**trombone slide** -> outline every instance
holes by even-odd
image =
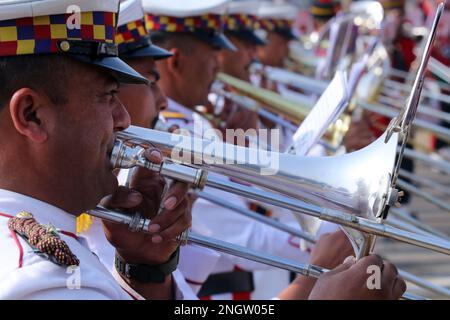
[[[189,243],[195,244],[224,253],[232,255],[289,271],[308,277],[318,278],[324,273],[330,271],[326,269],[315,265],[299,263],[299,262],[275,256],[245,247],[203,236],[198,234],[185,232],[175,240],[182,245]],[[132,215],[116,211],[111,211],[102,207],[98,207],[90,211],[89,214],[100,219],[117,223],[128,225],[132,231],[143,232],[148,232],[148,227],[151,223],[150,219],[144,218],[137,214]],[[402,299],[413,300],[423,300],[424,298],[405,293]],[[424,283],[428,286],[430,284]]]
[[[266,253],[262,253],[252,249],[240,246],[203,236],[198,234],[186,232],[175,240],[183,244],[192,243],[224,253],[233,255],[242,258],[265,264],[270,266],[283,269],[306,276],[317,278],[329,270],[316,266],[307,264],[303,264],[292,260],[274,256]],[[108,221],[128,225],[132,231],[139,232],[148,232],[148,227],[151,223],[150,219],[142,217],[138,214],[131,215],[116,211],[111,211],[100,206],[88,213],[95,217]]]

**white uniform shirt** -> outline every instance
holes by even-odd
[[[106,268],[111,274],[115,275],[116,271],[114,265],[115,249],[108,241],[104,233],[102,223],[100,219],[93,217],[93,220],[89,230],[83,232],[80,236],[80,238],[84,239],[93,253],[97,256]],[[198,298],[185,281],[184,277],[179,270],[175,270],[172,274],[174,283],[176,288],[176,293],[175,300],[194,300]]]
[[[142,298],[137,294],[126,289],[130,294],[125,291],[105,268],[99,260],[82,241],[64,234],[60,235],[80,261],[80,268],[67,274],[67,267],[57,265],[33,252],[30,246],[21,237],[10,231],[7,225],[9,219],[5,215],[14,216],[23,210],[32,213],[37,222],[44,225],[50,223],[57,228],[68,233],[75,234],[76,230],[76,217],[54,206],[27,196],[0,189],[0,213],[5,214],[0,216],[0,246],[1,250],[0,279],[0,299],[101,299],[128,300],[132,298]],[[79,278],[79,289],[77,284]]]

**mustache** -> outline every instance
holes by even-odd
[[[154,129],[159,119],[159,115],[155,117],[154,118],[151,122],[150,125],[151,130],[152,129]]]

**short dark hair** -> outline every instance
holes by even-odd
[[[13,94],[18,90],[25,87],[44,92],[55,105],[64,105],[67,101],[66,93],[67,91],[67,81],[69,73],[69,58],[61,55],[48,54],[46,55],[27,55],[8,57],[0,57],[0,110],[8,104]]]

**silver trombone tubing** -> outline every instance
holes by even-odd
[[[317,243],[317,238],[307,233],[302,232],[287,225],[236,205],[223,199],[202,191],[196,191],[196,193],[199,197],[217,205],[218,205],[270,226],[287,233],[305,240],[313,244]],[[399,269],[399,274],[407,281],[432,292],[450,297],[450,290],[436,285],[430,282],[405,271]],[[430,233],[412,225],[401,221],[394,220],[389,217],[385,222],[388,223],[392,223],[392,226],[414,232],[419,233],[431,237],[435,235]]]
[[[290,131],[295,132],[298,130],[298,125],[296,125],[282,117],[277,114],[268,111],[264,105],[253,99],[236,93],[226,91],[216,86],[211,87],[211,92],[223,97],[248,110],[258,113],[258,115],[269,120]],[[325,141],[320,140],[318,143],[331,153],[335,153],[338,148],[329,144]]]
[[[185,234],[185,238],[178,238],[177,241],[182,244],[191,243],[221,252],[274,267],[290,271],[308,277],[318,278],[324,273],[330,271],[318,266],[307,264],[303,264],[296,261],[275,256],[255,250],[193,233]],[[108,210],[102,207],[97,207],[96,209],[89,211],[89,214],[100,219],[127,225],[134,231],[141,232],[147,232],[149,226],[151,221],[136,214],[132,216],[126,213]],[[408,300],[423,300],[425,298],[405,293],[402,298]]]
[[[448,174],[450,174],[450,163],[446,161],[442,160],[433,159],[428,155],[418,151],[411,149],[405,149],[404,154],[405,157],[413,160],[417,160],[428,164],[439,170]]]
[[[431,117],[446,121],[448,123],[450,123],[450,114],[437,109],[434,109],[428,106],[422,105],[420,105],[419,108],[418,113],[422,115]],[[398,97],[396,98],[391,97],[387,96],[380,96],[379,95],[378,100],[379,103],[388,107],[393,107],[399,109],[403,106],[400,105],[401,101],[398,100]]]
[[[327,221],[335,223],[373,235],[385,237],[397,240],[431,250],[450,255],[450,242],[443,240],[406,231],[395,228],[367,219],[359,217],[355,215],[325,208],[279,194],[232,182],[217,175],[213,174],[206,174],[203,170],[172,163],[168,164],[156,165],[149,163],[144,159],[141,158],[136,161],[120,168],[129,168],[133,166],[141,166],[151,170],[155,170],[168,178],[191,183],[201,188],[205,185],[255,200],[281,207],[290,210],[297,215],[306,214]]]
[[[450,236],[430,226],[425,224],[418,220],[410,216],[406,213],[400,211],[396,208],[391,208],[390,213],[390,215],[394,216],[408,223],[428,232],[429,233],[434,235],[445,239],[450,240]]]
[[[327,221],[343,225],[366,233],[393,239],[442,253],[450,254],[450,242],[432,237],[421,235],[385,225],[367,219],[330,209],[324,208],[285,196],[230,182],[226,180],[209,176],[207,185],[226,191],[239,194],[244,197],[281,207],[290,210],[297,215],[305,214]]]
[[[280,222],[276,220],[262,215],[234,204],[219,197],[214,196],[214,195],[204,191],[196,190],[195,194],[201,198],[215,204],[255,220],[292,235],[307,241],[311,243],[315,243],[317,239],[313,235],[294,228],[290,226]]]
[[[197,190],[195,193],[201,198],[215,204],[233,211],[260,222],[268,225],[292,235],[296,236],[309,242],[315,245],[317,238],[307,233],[300,231],[280,222],[236,205],[219,197],[213,195],[206,192]],[[450,297],[450,290],[436,285],[426,280],[420,278],[403,270],[399,270],[399,274],[407,281],[432,292]],[[436,235],[406,222],[406,223],[401,221],[392,219],[392,217],[388,217],[388,219],[384,221],[395,227],[414,232],[419,233],[423,235],[432,237]]]
[[[391,76],[406,79],[412,75],[409,72],[393,68],[392,67],[389,71],[388,75]]]
[[[411,92],[411,87],[407,84],[402,83],[389,79],[385,79],[383,82],[383,87],[390,90],[401,90],[401,91],[409,94],[410,90]],[[449,103],[450,103],[450,95],[440,93],[436,93],[429,90],[423,90],[423,96],[429,98],[429,99],[438,100],[442,102]]]
[[[117,134],[119,144],[114,147],[118,154],[123,155],[121,158],[115,157],[116,161],[132,161],[141,151],[139,147],[152,146],[161,150],[163,154],[171,160],[192,166],[204,166],[209,171],[243,180],[254,185],[282,193],[291,197],[338,209],[345,212],[373,217],[382,213],[386,203],[393,205],[398,197],[396,190],[390,187],[388,181],[394,166],[398,134],[386,143],[384,135],[367,147],[354,153],[336,157],[300,157],[290,154],[264,151],[260,149],[246,148],[224,143],[220,140],[201,139],[192,137],[166,133],[132,126],[126,130]],[[381,154],[383,161],[378,160]],[[369,198],[374,200],[368,202]]]
[[[164,175],[165,177],[173,179],[181,179],[181,181],[189,182],[200,188],[205,185],[209,185],[208,180],[211,178],[206,178],[206,176],[202,170],[197,170],[192,168],[174,164],[160,165],[161,166],[146,163],[144,162],[140,162],[140,165],[149,169],[157,171]],[[146,228],[147,224],[142,222],[138,219],[133,219],[132,229]],[[237,188],[242,185],[236,184]],[[224,190],[230,191],[230,189],[225,188]],[[298,232],[292,232],[294,233],[298,235]],[[431,240],[431,237],[425,237]],[[225,185],[226,185],[227,181],[224,181]],[[284,228],[287,231],[292,231]],[[308,239],[313,241],[313,238]],[[216,183],[219,181],[217,179]]]
[[[435,134],[438,137],[445,141],[450,143],[450,130],[442,126],[437,125],[421,119],[415,119],[413,124],[417,127],[431,132]],[[370,103],[359,98],[356,103],[358,107],[360,107],[365,110],[373,112],[387,117],[392,119],[398,116],[398,112],[394,109],[390,107],[386,107],[382,105],[378,104]]]
[[[211,92],[223,97],[250,111],[256,112],[261,116],[279,125],[295,132],[297,130],[298,126],[273,113],[270,112],[265,109],[264,105],[255,100],[248,97],[231,92],[226,91],[216,86],[211,87]]]
[[[304,76],[297,73],[279,68],[272,67],[263,65],[259,63],[253,63],[251,66],[251,71],[255,73],[260,73],[267,77],[269,80],[277,82],[300,89],[316,94],[322,94],[328,86],[328,81],[319,80]]]
[[[254,63],[251,67],[253,72],[263,74],[268,78],[273,81],[297,88],[313,94],[321,95],[328,85],[327,81],[315,79],[301,75],[292,71],[282,69],[268,66],[264,66],[258,63]],[[390,93],[395,88],[401,89],[404,92],[409,92],[408,85],[388,79],[387,79],[382,82],[387,84],[381,88],[382,92]],[[446,102],[450,99],[448,95],[433,93],[423,89],[424,96],[434,99],[439,99]],[[419,110],[420,113],[423,110]]]
[[[431,56],[428,65],[428,69],[434,73],[446,82],[437,81],[440,87],[447,90],[450,90],[450,77],[448,72],[448,68],[444,64],[444,68],[442,68],[443,65]],[[408,79],[413,75],[409,72],[397,69],[391,68],[387,76],[392,76],[397,78]]]
[[[444,287],[436,285],[429,281],[423,279],[403,270],[398,270],[400,276],[406,281],[414,284],[420,287],[444,296],[446,297],[450,297],[450,290]]]
[[[186,234],[185,238],[177,238],[176,240],[182,244],[191,243],[212,249],[223,253],[230,254],[242,258],[254,261],[274,267],[284,269],[299,274],[316,278],[320,277],[327,269],[312,265],[300,263],[292,260],[274,256],[266,253],[262,253],[255,250],[207,237],[193,233]],[[116,211],[108,210],[102,207],[97,207],[96,209],[89,211],[89,214],[95,217],[112,222],[128,225],[131,230],[139,232],[147,232],[149,226],[151,221],[138,215],[132,215]]]
[[[450,212],[450,204],[428,193],[426,193],[422,190],[411,184],[401,179],[398,179],[398,183],[397,181],[398,186],[407,191],[425,200],[426,200],[437,207]]]
[[[204,191],[196,190],[195,194],[199,197],[210,202],[250,218],[297,237],[307,241],[313,244],[317,242],[317,238],[310,234],[296,229],[272,219],[259,214],[218,197]],[[424,230],[418,226],[402,221],[388,217],[385,223],[394,227],[413,232],[419,233],[425,236],[433,237],[437,238],[441,236]],[[448,240],[449,237],[443,236]]]
[[[431,56],[427,67],[429,71],[430,71],[443,80],[435,80],[438,84],[441,89],[450,90],[450,68],[446,66],[433,57]],[[393,77],[400,78],[407,80],[411,79],[414,73],[392,68],[389,72],[388,75]]]
[[[431,56],[428,67],[431,72],[432,72],[440,78],[444,80],[446,80],[445,81],[447,85],[447,90],[449,89],[448,84],[450,84],[450,68],[442,63],[436,59],[432,57]]]
[[[252,65],[254,72],[260,72],[264,74],[273,81],[277,82],[316,94],[322,94],[328,84],[326,81],[318,80],[303,76],[290,71],[284,70],[283,69],[266,66],[265,67],[258,63]],[[447,113],[427,107],[421,106],[417,113],[432,116],[436,118],[443,119],[450,122],[450,115]],[[391,117],[398,115],[398,111],[388,110],[387,114],[381,110],[380,110],[383,115]],[[428,121],[421,120],[418,125],[422,124],[428,129],[434,128],[436,127],[430,126]],[[450,130],[446,136],[450,141]],[[307,102],[302,100],[302,105],[306,106]],[[376,108],[372,108],[371,112],[377,112]],[[310,108],[314,107],[310,104]],[[379,105],[372,105],[375,107]],[[417,118],[415,122],[417,125]]]
[[[426,231],[420,228],[405,222],[399,219],[394,217],[394,215],[390,215],[385,221],[385,224],[401,229],[416,233],[435,238],[439,238],[437,236]],[[447,237],[446,240],[448,240]]]
[[[440,184],[429,178],[421,175],[420,176],[402,169],[400,169],[399,173],[400,177],[408,179],[422,186],[424,186],[432,189],[438,192],[443,195],[450,196],[450,190],[448,190],[449,187],[442,184]]]

